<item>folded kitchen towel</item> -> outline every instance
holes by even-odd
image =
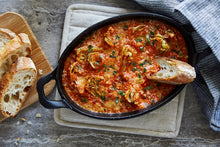
[[[212,50],[213,54],[206,57],[199,62],[196,67],[197,71],[197,77],[193,83],[192,83],[197,93],[202,106],[202,108],[206,116],[209,121],[211,128],[216,131],[220,131],[220,69],[220,31],[219,27],[220,21],[220,0],[171,0],[167,1],[161,0],[134,0],[138,3],[144,7],[149,11],[159,13],[165,15],[171,16],[178,21],[183,24],[191,24],[195,31],[192,31],[191,34],[197,52],[201,52],[209,46]]]

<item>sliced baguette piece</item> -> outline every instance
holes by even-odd
[[[5,44],[6,44],[11,40],[16,37],[16,34],[10,30],[5,28],[0,28],[0,51],[3,47],[4,49]]]
[[[185,62],[165,57],[159,57],[155,58],[155,60],[160,66],[160,70],[157,72],[147,76],[148,79],[154,80],[158,82],[177,85],[189,83],[193,81],[196,77],[196,73],[194,67]]]
[[[5,45],[4,47],[0,52],[0,79],[1,79],[3,74],[8,71],[11,64],[16,61],[17,58],[23,56],[31,56],[31,43],[29,39],[27,34],[23,33],[21,33],[19,34]]]
[[[37,71],[35,66],[31,58],[25,57],[19,57],[16,62],[11,65],[10,71],[5,73],[0,83],[0,111],[1,109],[3,115],[7,117],[14,117],[19,111],[20,110],[23,103],[35,81],[37,77]]]

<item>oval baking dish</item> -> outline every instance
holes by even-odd
[[[83,108],[71,99],[64,87],[62,78],[65,64],[65,62],[68,57],[73,51],[85,38],[89,36],[94,32],[106,26],[117,23],[123,21],[135,19],[157,20],[167,24],[173,27],[179,31],[184,38],[186,47],[188,52],[188,63],[193,66],[195,66],[199,59],[211,53],[210,50],[208,50],[201,54],[196,53],[193,47],[193,42],[192,44],[191,38],[188,32],[184,28],[181,24],[172,19],[165,16],[160,15],[152,13],[130,13],[132,14],[127,14],[114,17],[104,20],[90,27],[84,31],[79,35],[68,45],[63,53],[60,58],[57,66],[54,71],[43,77],[38,81],[37,85],[37,89],[39,96],[39,100],[41,104],[45,107],[50,109],[61,108],[68,108],[79,113],[95,118],[106,119],[120,119],[129,118],[143,114],[154,110],[160,107],[165,104],[171,100],[183,89],[185,85],[177,85],[170,93],[160,100],[152,104],[145,108],[133,111],[120,113],[99,113],[87,110]],[[47,83],[52,79],[56,80],[56,85],[58,89],[60,95],[62,99],[58,101],[48,100],[47,99],[44,93],[43,87]]]

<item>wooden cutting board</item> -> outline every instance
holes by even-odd
[[[0,16],[0,27],[3,28],[7,28],[11,30],[17,34],[21,33],[25,33],[28,34],[30,40],[32,45],[32,55],[31,57],[37,69],[37,71],[42,70],[42,74],[40,75],[38,72],[38,79],[43,76],[51,72],[53,69],[50,64],[45,55],[37,40],[32,31],[30,27],[24,18],[24,17],[16,13],[12,12],[8,12],[1,15]],[[26,99],[26,100],[23,104],[22,109],[38,101],[38,94],[36,88],[36,83],[35,83]],[[45,94],[47,95],[51,92],[54,87],[55,83],[55,81],[51,81],[44,86]],[[2,121],[7,118],[3,116],[0,111],[0,121]]]

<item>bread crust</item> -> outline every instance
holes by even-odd
[[[8,29],[4,28],[0,28],[0,33],[7,35],[10,39],[12,39],[16,37],[16,34],[12,31]]]
[[[19,34],[5,45],[4,47],[0,52],[0,79],[1,79],[3,74],[8,71],[10,66],[18,57],[23,56],[31,56],[31,43],[29,39],[27,34],[23,33],[21,33]]]
[[[35,82],[37,78],[37,71],[35,66],[31,58],[25,57],[19,57],[16,62],[11,65],[10,71],[5,73],[0,83],[0,108],[3,115],[7,117],[14,117],[19,111],[29,92],[31,88]],[[34,74],[33,78],[35,79],[30,83],[31,86],[26,89],[25,90],[25,95],[24,93],[23,98],[18,100],[19,102],[19,104],[16,109],[15,113],[11,113],[7,111],[4,111],[3,108],[4,102],[3,104],[4,99],[4,95],[9,85],[13,80],[13,77],[18,73],[22,71],[32,71]],[[18,83],[14,83],[12,84],[16,84]]]
[[[182,61],[177,60],[168,58],[166,57],[159,57],[155,58],[156,61],[161,60],[164,62],[166,62],[173,66],[175,66],[177,71],[172,77],[166,78],[162,76],[161,77],[156,75],[155,73],[146,77],[149,79],[154,80],[158,82],[164,83],[177,85],[189,83],[193,81],[196,77],[196,73],[194,67],[193,67],[187,63]]]

